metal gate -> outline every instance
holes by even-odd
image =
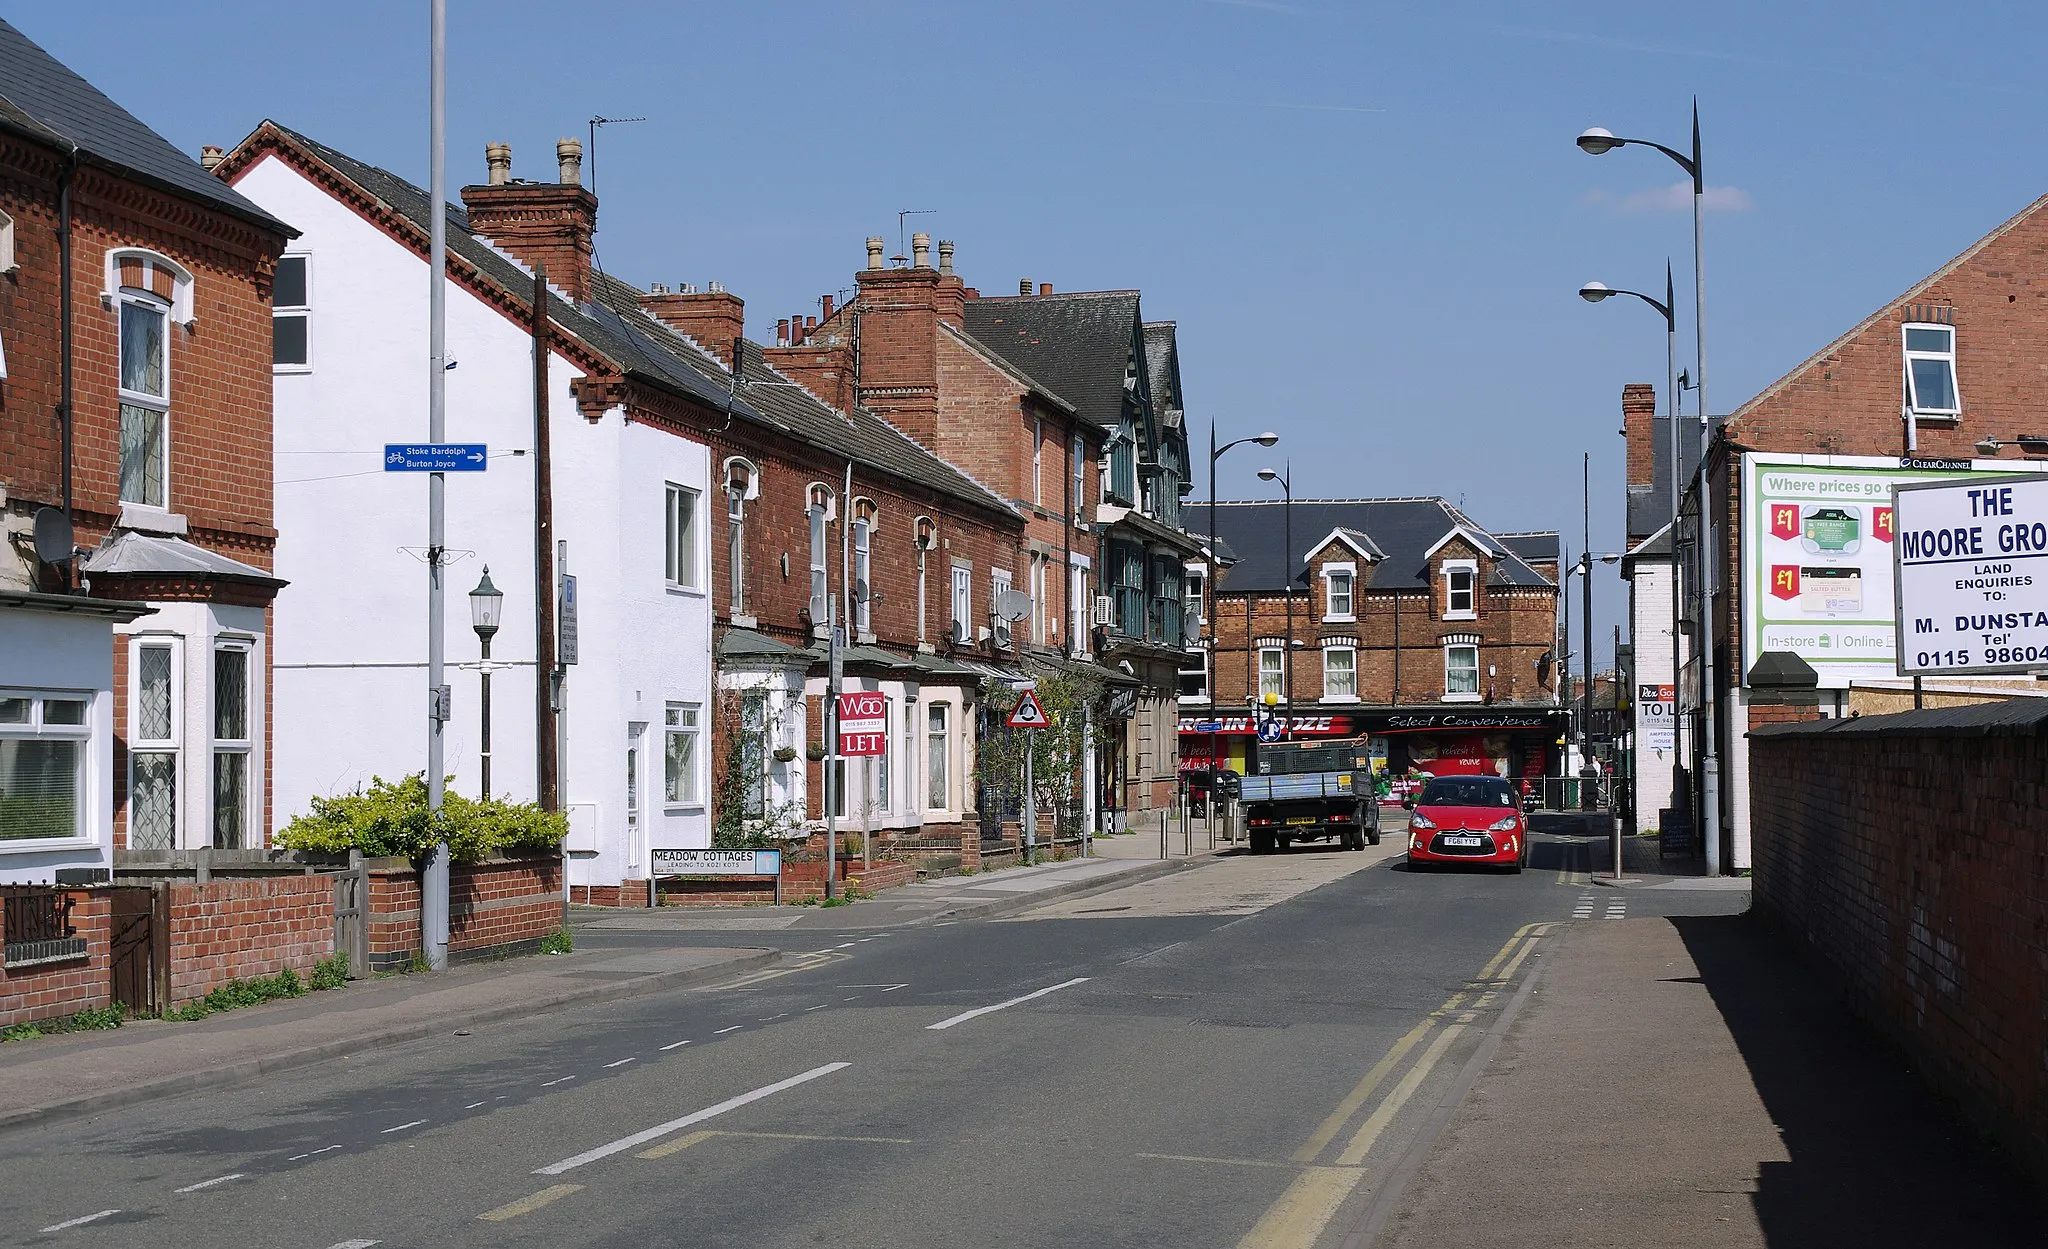
[[[160,891],[145,887],[116,887],[107,891],[110,901],[110,977],[111,1000],[138,1015],[156,1015],[164,1006],[159,987],[167,980],[168,940],[159,938],[159,929],[164,927],[157,902]]]

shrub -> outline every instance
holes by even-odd
[[[316,963],[310,981],[311,988],[316,991],[332,990],[344,987],[347,983],[349,962],[346,953],[338,953]]]
[[[454,862],[475,862],[500,852],[542,851],[556,849],[568,832],[566,814],[545,812],[533,804],[514,803],[495,798],[475,800],[446,789],[438,819],[428,810],[424,774],[413,774],[394,784],[376,776],[366,790],[312,799],[312,812],[295,817],[276,835],[275,844],[286,849],[338,855],[356,849],[368,857],[402,857],[421,861],[438,841],[446,840]]]

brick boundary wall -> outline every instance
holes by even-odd
[[[333,877],[317,874],[217,880],[205,884],[171,883],[170,890],[170,1010],[202,997],[231,980],[273,976],[287,968],[307,978],[317,962],[335,953]]]
[[[103,1008],[111,1002],[109,926],[111,901],[106,894],[80,890],[71,895],[77,900],[70,917],[76,934],[87,939],[88,951],[81,957],[17,968],[0,965],[0,1027],[65,1017],[81,1010]]]
[[[562,927],[561,867],[558,858],[502,858],[475,864],[453,864],[450,875],[450,962],[474,961],[535,952],[546,935]],[[408,967],[420,950],[420,884],[418,871],[406,860],[373,860],[369,867],[369,971],[388,971]]]
[[[1816,964],[1863,1016],[1905,1048],[1920,1071],[2037,1177],[2048,1181],[2048,707],[2032,700],[1761,728],[1751,731],[1751,805],[1755,825],[1754,907],[1762,919]]]

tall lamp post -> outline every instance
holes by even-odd
[[[1281,485],[1284,494],[1283,521],[1283,567],[1285,571],[1286,617],[1286,647],[1283,666],[1283,689],[1287,718],[1282,735],[1291,738],[1294,705],[1292,699],[1292,671],[1294,651],[1293,616],[1293,552],[1291,534],[1291,459],[1279,473],[1269,468],[1258,470],[1257,476],[1262,480]],[[1250,623],[1248,618],[1248,645]]]
[[[1222,454],[1237,446],[1252,443],[1269,448],[1277,444],[1279,435],[1270,431],[1217,446],[1216,425],[1212,419],[1209,455],[1209,512],[1208,537],[1210,552],[1204,620],[1207,624],[1205,662],[1207,669],[1205,684],[1209,694],[1211,711],[1210,723],[1215,724],[1217,670],[1214,614],[1219,570],[1217,523],[1217,463]],[[1209,736],[1209,802],[1212,809],[1217,796],[1217,735],[1213,730]],[[1250,599],[1247,599],[1247,646],[1250,650]]]
[[[490,652],[491,642],[500,625],[503,596],[490,579],[487,565],[479,582],[469,594],[472,624],[481,646],[481,690],[480,699],[481,721],[480,756],[481,797],[487,801],[491,795],[491,712],[490,691],[491,675]]]
[[[1708,874],[1720,873],[1720,769],[1715,730],[1716,717],[1713,672],[1713,524],[1705,490],[1706,444],[1711,411],[1706,392],[1707,356],[1704,304],[1703,225],[1704,176],[1697,103],[1694,99],[1690,150],[1687,154],[1651,141],[1618,137],[1603,128],[1590,128],[1577,137],[1576,146],[1590,155],[1598,156],[1619,147],[1634,145],[1655,148],[1679,165],[1693,182],[1693,234],[1695,267],[1696,399],[1702,430],[1702,451],[1696,471],[1701,495],[1700,518],[1701,535],[1699,569],[1702,605],[1699,649],[1701,678],[1701,827]],[[1739,867],[1748,865],[1747,838],[1738,839],[1734,856]],[[1677,565],[1677,512],[1674,507],[1672,538],[1675,576]]]

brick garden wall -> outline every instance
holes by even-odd
[[[561,868],[558,859],[503,859],[474,865],[454,864],[450,881],[450,960],[460,961],[532,952],[545,935],[562,926]],[[409,965],[420,949],[420,887],[418,874],[406,860],[382,860],[370,868],[369,933],[370,970],[391,970]]]
[[[1751,733],[1751,794],[1755,825],[1755,908],[1764,919],[1811,958],[1862,1013],[1909,1050],[1917,1067],[2039,1176],[2048,1176],[2048,815],[2048,711],[1991,706],[1763,727]]]
[[[329,875],[282,875],[248,879],[217,880],[204,884],[170,884],[170,1008],[175,1008],[205,995],[231,980],[271,976],[287,969],[308,977],[316,963],[334,953],[334,881]]]
[[[71,920],[77,935],[87,938],[89,953],[79,958],[15,968],[0,965],[0,1027],[67,1016],[80,1010],[102,1008],[110,1003],[109,937],[110,899],[105,895],[78,890]]]

